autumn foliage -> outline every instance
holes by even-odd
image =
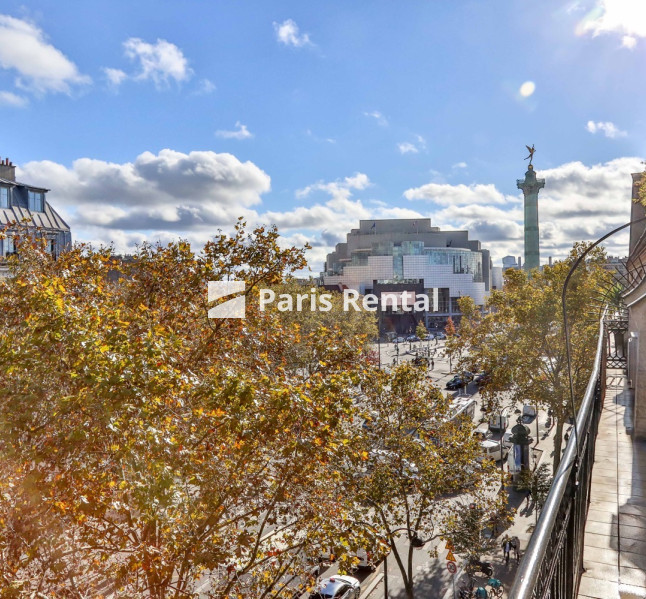
[[[106,597],[151,598],[283,596],[312,584],[312,566],[335,540],[343,567],[352,565],[352,549],[365,544],[363,535],[381,546],[391,541],[386,526],[362,527],[365,494],[377,489],[345,484],[344,466],[362,463],[369,452],[359,422],[370,401],[388,418],[383,399],[393,383],[400,385],[391,410],[402,409],[403,423],[430,413],[425,398],[446,401],[405,370],[392,381],[378,373],[367,344],[375,335],[374,321],[344,319],[341,313],[296,318],[273,309],[259,310],[259,287],[296,291],[288,276],[306,265],[301,248],[281,248],[276,229],[258,228],[249,232],[241,221],[232,235],[219,235],[196,254],[187,243],[140,247],[131,260],[119,260],[108,250],[78,245],[55,260],[35,240],[18,243],[19,256],[10,258],[11,275],[0,282],[0,597]],[[463,447],[423,453],[403,426],[387,429],[390,444],[397,442],[419,465],[420,479],[394,502],[410,499],[415,487],[436,505],[442,490],[429,491],[435,480],[448,485],[432,455],[444,455],[451,468],[470,460]],[[207,281],[229,279],[246,280],[246,319],[208,319]],[[424,514],[419,531],[429,530],[430,522]]]

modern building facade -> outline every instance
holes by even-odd
[[[477,305],[482,306],[491,288],[491,260],[489,251],[482,248],[479,241],[469,239],[468,231],[443,231],[431,225],[431,219],[363,220],[358,229],[352,229],[345,243],[339,243],[327,257],[324,270],[321,274],[322,285],[331,290],[353,289],[362,294],[372,293],[376,295],[406,292],[423,293],[429,296],[430,308],[428,312],[414,314],[394,311],[384,316],[382,331],[404,332],[413,331],[417,321],[423,319],[428,328],[443,326],[449,316],[459,316],[458,299],[463,296],[471,296]]]
[[[19,225],[33,231],[35,236],[46,238],[47,249],[56,257],[71,244],[71,231],[69,226],[51,206],[46,199],[46,194],[49,190],[16,181],[15,174],[15,167],[8,158],[0,162],[0,228],[6,237],[0,240],[0,260],[15,252],[14,235]]]
[[[517,261],[517,258],[511,255],[509,255],[502,258],[502,271],[504,272],[509,269],[521,269],[521,261],[520,256]]]

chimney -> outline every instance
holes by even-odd
[[[0,178],[15,182],[15,167],[7,157],[4,161],[0,161]]]

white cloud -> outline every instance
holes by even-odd
[[[270,177],[252,162],[241,162],[232,154],[197,151],[186,154],[167,149],[155,154],[145,151],[131,163],[113,163],[87,158],[76,159],[70,168],[52,161],[30,162],[19,169],[19,177],[31,183],[52,189],[47,198],[66,216],[76,236],[78,230],[109,230],[110,234],[118,232],[164,232],[169,236],[213,234],[218,226],[231,226],[240,215],[255,220],[256,214],[252,207],[261,203],[261,196],[270,190]],[[102,239],[109,234],[104,232]]]
[[[237,121],[235,125],[238,128],[235,130],[219,130],[215,132],[216,136],[226,139],[234,139],[241,140],[248,139],[253,137],[252,133],[248,131],[247,126]]]
[[[622,47],[624,47],[632,50],[636,47],[637,41],[636,37],[626,35],[622,37]]]
[[[287,19],[281,23],[274,22],[273,24],[277,39],[279,42],[289,46],[300,47],[313,44],[312,43],[307,33],[299,34],[299,26],[291,19]]]
[[[623,36],[623,46],[629,48],[634,47],[637,38],[646,38],[646,4],[639,0],[598,0],[597,4],[579,24],[576,31],[580,35],[590,33],[595,37],[602,34],[618,34]],[[631,38],[626,42],[626,37]]]
[[[18,108],[27,106],[29,102],[27,98],[8,91],[0,91],[0,106],[18,107]]]
[[[410,188],[404,192],[404,197],[409,200],[424,200],[429,201],[441,206],[487,204],[502,205],[512,201],[495,188],[494,184],[472,184],[467,186],[465,184],[453,185],[441,183],[429,183],[416,188]]]
[[[212,93],[216,90],[216,86],[213,82],[206,78],[204,78],[199,81],[198,86],[194,94],[199,95],[207,95]]]
[[[587,122],[586,127],[587,131],[593,134],[598,132],[602,132],[606,137],[611,138],[625,137],[627,133],[617,128],[615,124],[611,122],[595,122],[591,120]]]
[[[118,88],[122,82],[128,78],[127,74],[122,70],[114,68],[103,68],[106,78],[111,87]]]
[[[398,149],[401,154],[414,153],[418,153],[419,151],[417,147],[413,144],[409,142],[402,142],[397,144]]]
[[[426,142],[424,138],[420,135],[415,135],[415,142],[401,142],[397,144],[398,151],[402,154],[412,153],[416,154],[420,152],[420,150],[426,150]]]
[[[190,79],[193,73],[192,69],[188,65],[188,61],[181,50],[174,44],[159,38],[155,44],[148,43],[139,38],[130,38],[123,43],[126,56],[139,65],[139,71],[132,77],[137,80],[152,80],[157,88],[166,87],[171,79],[179,83]]]
[[[454,169],[463,169],[468,167],[467,163],[463,161],[461,162],[456,163],[451,167]]]
[[[33,24],[7,15],[0,15],[0,68],[17,71],[16,87],[38,93],[55,92],[70,94],[73,87],[90,83],[91,79],[84,75],[80,74],[75,64],[66,57],[63,53],[48,42],[43,31]]]
[[[379,111],[375,110],[368,112],[364,112],[364,116],[375,119],[379,125],[384,127],[388,125],[388,119]]]
[[[539,195],[539,216],[541,239],[541,256],[545,263],[550,255],[557,259],[564,258],[575,241],[596,239],[630,219],[632,178],[630,174],[644,170],[639,158],[625,157],[589,166],[579,162],[566,163],[555,168],[537,172],[538,176],[546,179],[546,185]],[[444,228],[468,229],[471,237],[483,241],[483,247],[491,250],[496,265],[500,265],[500,259],[506,254],[523,255],[523,213],[521,192],[516,197],[505,196],[493,186],[484,194],[474,194],[475,189],[483,186],[468,186],[444,186],[440,211],[433,211],[434,224]],[[627,253],[627,236],[617,234],[604,244],[610,254],[623,255]],[[479,200],[488,195],[494,200],[470,204],[467,199],[474,199]],[[507,203],[495,203],[496,198],[504,198]],[[451,197],[456,201],[448,202]]]

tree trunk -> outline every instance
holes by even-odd
[[[556,428],[554,442],[554,451],[553,470],[553,474],[555,475],[561,460],[561,451],[563,436],[563,422],[560,418],[556,420]]]

